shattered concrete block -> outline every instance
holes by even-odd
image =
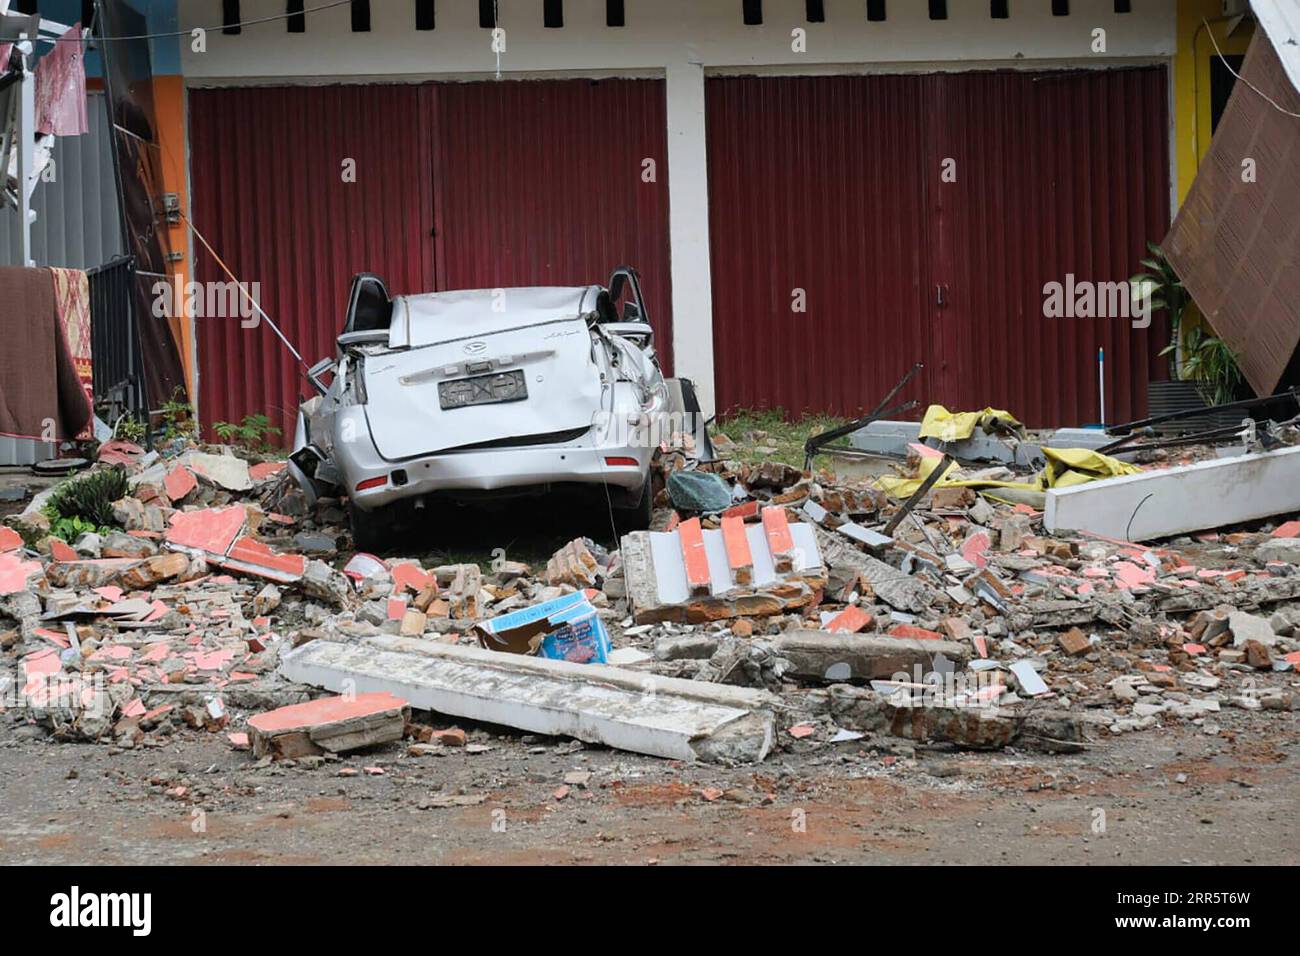
[[[117,578],[117,583],[128,590],[148,590],[162,582],[180,577],[189,567],[190,558],[187,554],[175,552],[156,555],[134,564]]]
[[[897,679],[901,673],[908,680],[932,671],[935,658],[941,655],[956,665],[964,665],[970,655],[970,646],[954,642],[922,640],[875,635],[833,633],[811,630],[796,630],[785,633],[774,642],[774,650],[779,656],[789,660],[792,666],[790,674],[815,680],[837,682]]]
[[[1267,647],[1275,646],[1277,637],[1267,619],[1241,611],[1233,610],[1228,617],[1227,628],[1232,634],[1234,647],[1241,648],[1251,641],[1255,641]]]
[[[1194,615],[1188,625],[1188,632],[1194,641],[1207,644],[1211,644],[1222,635],[1226,635],[1228,631],[1228,619],[1233,610],[1230,606],[1222,605],[1209,610],[1203,610]]]
[[[971,488],[962,486],[948,486],[936,488],[932,491],[930,507],[934,511],[957,510],[964,510],[973,505],[976,497],[975,493]]]
[[[231,455],[217,455],[194,451],[190,451],[181,456],[180,462],[201,479],[228,491],[239,492],[250,490],[253,486],[248,464],[244,459]]]
[[[421,611],[413,607],[405,610],[401,618],[399,632],[402,636],[411,637],[417,637],[423,635],[427,625],[426,615]]]
[[[280,605],[282,598],[280,590],[273,584],[268,583],[253,598],[253,611],[255,616],[263,616],[268,615]]]
[[[961,706],[938,704],[898,694],[887,698],[870,689],[840,684],[830,687],[831,713],[837,724],[845,728],[888,734],[910,740],[947,742],[971,749],[998,749],[1012,745],[1054,752],[1076,752],[1084,748],[1083,722],[1078,716],[1059,710],[1014,711],[994,706]]]
[[[120,576],[141,562],[136,559],[90,559],[88,560],[54,563],[46,569],[46,577],[54,586],[82,589],[90,589],[114,584]],[[0,568],[2,568],[4,556],[0,556]]]
[[[1075,627],[1058,635],[1058,642],[1065,653],[1071,656],[1080,656],[1087,653],[1091,650],[1091,645],[1086,634],[1080,628]]]
[[[682,635],[671,635],[658,638],[654,645],[654,655],[656,659],[665,661],[678,660],[707,660],[717,652],[720,639],[716,633],[699,632]]]
[[[479,595],[482,588],[482,576],[480,567],[476,564],[460,564],[457,568],[448,590],[448,601],[451,618],[462,620],[477,620],[480,615]]]
[[[99,556],[107,558],[141,558],[153,556],[158,553],[158,547],[153,541],[147,538],[115,531],[103,538]]]
[[[357,601],[350,582],[344,574],[322,561],[308,559],[299,585],[307,595],[341,609],[350,607]]]
[[[423,612],[428,613],[430,608],[435,602],[438,596],[438,587],[436,581],[431,578],[428,584],[416,594],[411,603],[413,607]]]
[[[400,740],[410,716],[410,708],[406,701],[385,692],[326,698],[289,706],[252,716],[248,721],[250,743],[255,757],[294,758],[327,752],[338,753]]]
[[[1269,648],[1258,640],[1250,639],[1243,645],[1246,663],[1251,667],[1258,670],[1272,670],[1272,657]]]
[[[942,620],[940,626],[943,632],[953,640],[965,644],[971,640],[974,632],[966,621],[960,618],[950,617]]]
[[[504,584],[520,577],[527,577],[531,572],[530,566],[524,562],[511,560],[493,561],[491,577],[494,583]]]
[[[1300,537],[1277,537],[1262,542],[1255,550],[1255,559],[1261,562],[1278,561],[1300,566]]]
[[[882,561],[863,553],[850,543],[817,528],[816,537],[823,559],[828,567],[842,569],[865,580],[871,585],[876,597],[898,610],[918,613],[930,607],[934,599],[933,591],[920,581]]]
[[[578,538],[569,542],[553,554],[549,560],[544,575],[544,579],[548,585],[555,586],[567,584],[577,589],[596,586],[599,563],[591,552],[585,539]]]
[[[995,518],[992,527],[998,538],[998,550],[1005,552],[1013,552],[1021,550],[1032,533],[1032,525],[1029,517],[1015,512]]]

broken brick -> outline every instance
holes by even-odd
[[[337,753],[399,740],[409,716],[409,706],[404,700],[386,692],[330,697],[284,707],[255,715],[247,720],[254,757],[290,758],[328,752]]]

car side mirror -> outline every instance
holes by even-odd
[[[307,377],[314,387],[323,395],[329,390],[321,381],[320,376],[337,371],[337,364],[334,359],[326,357],[309,368],[306,373]]]
[[[652,326],[648,323],[641,321],[625,321],[619,322],[603,323],[600,327],[604,332],[622,337],[631,341],[639,347],[645,349],[653,345],[654,335]]]

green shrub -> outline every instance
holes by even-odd
[[[258,413],[246,415],[239,424],[221,421],[213,423],[213,429],[223,441],[256,452],[267,452],[275,450],[277,446],[272,437],[281,435],[281,429],[272,425],[268,415]]]
[[[129,490],[126,473],[120,466],[92,472],[83,476],[71,478],[58,487],[47,500],[43,510],[51,522],[51,534],[71,543],[83,533],[112,531],[116,528],[112,507],[113,502],[125,497]]]

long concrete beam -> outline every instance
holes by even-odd
[[[1161,469],[1046,492],[1045,528],[1050,532],[1069,530],[1082,531],[1135,541],[1145,541],[1300,511],[1300,446]]]
[[[356,645],[314,640],[285,654],[279,668],[286,678],[337,692],[389,692],[408,701],[413,708],[545,734],[567,736],[620,749],[672,759],[730,764],[762,761],[773,744],[775,698],[764,692],[745,688],[655,676],[604,665],[574,663],[412,639],[379,636]]]

